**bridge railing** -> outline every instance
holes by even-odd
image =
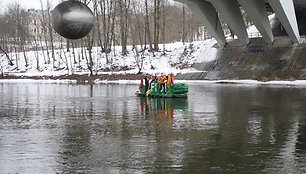
[[[251,38],[256,38],[261,37],[263,36],[259,33],[261,32],[251,32],[253,33],[248,33],[248,37]]]

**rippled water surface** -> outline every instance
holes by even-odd
[[[257,86],[214,84],[189,85],[190,92],[187,99],[147,99],[134,96],[134,92],[138,85],[121,85],[111,84],[87,85],[23,83],[0,83],[0,173],[174,173],[302,173],[306,173],[306,88],[298,87],[277,87]]]

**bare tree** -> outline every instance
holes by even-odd
[[[149,50],[153,51],[152,41],[151,36],[150,26],[149,17],[149,11],[148,0],[145,0],[145,35],[146,35],[145,39],[148,38],[149,46]],[[145,41],[145,46],[146,44],[146,39]]]
[[[157,51],[159,50],[158,46],[159,42],[160,32],[160,0],[154,0],[154,50]]]
[[[25,10],[21,8],[20,4],[16,3],[14,4],[13,5],[11,9],[10,7],[10,13],[15,16],[13,16],[16,26],[16,31],[15,40],[18,44],[18,51],[22,50],[23,54],[26,68],[28,66],[28,62],[26,54],[25,45],[26,47],[26,42],[28,35],[28,30],[27,26],[28,22],[28,16],[25,11]]]
[[[40,23],[42,28],[42,33],[44,37],[45,49],[46,47],[47,60],[45,60],[45,63],[49,64],[50,62],[50,57],[48,41],[48,12],[49,9],[48,8],[49,4],[48,6],[47,4],[47,7],[46,11],[43,6],[42,0],[40,0],[41,8],[41,16],[40,21],[41,19]],[[47,2],[47,3],[48,4],[50,3],[49,0]]]
[[[143,46],[143,42],[144,36],[143,38],[144,28],[144,24],[142,20],[143,18],[139,15],[141,15],[141,6],[138,2],[137,0],[132,0],[131,5],[133,7],[131,10],[131,16],[129,19],[130,29],[129,33],[130,32],[133,48],[137,47],[136,46],[136,44],[140,44],[142,50]]]
[[[100,20],[99,15],[100,14],[96,14],[97,20],[97,24],[98,42],[100,46],[102,51],[105,55],[106,62],[108,65],[109,61],[108,54],[110,53],[111,49],[114,32],[115,25],[116,9],[115,11],[116,1],[110,0],[101,0],[99,2],[101,17],[101,23]],[[98,9],[97,12],[98,13]]]
[[[183,6],[183,8],[182,12],[183,10],[182,15],[183,15],[182,20],[183,18],[182,25],[182,39],[183,45],[185,45],[186,37],[186,29],[185,31],[186,23],[186,17],[185,6]]]
[[[8,19],[9,17],[10,16],[5,14],[3,15],[0,14],[0,24],[1,28],[0,33],[0,52],[4,53],[7,59],[8,63],[8,65],[12,66],[14,65],[8,53],[9,51],[9,40],[12,30],[12,22]]]
[[[38,70],[40,70],[39,61],[40,55],[39,57],[38,48],[37,38],[34,36],[33,38],[35,46],[35,51],[36,65],[36,70],[40,71]]]
[[[126,55],[127,51],[127,44],[128,32],[127,34],[128,28],[128,23],[130,15],[129,12],[130,4],[130,0],[118,0],[119,16],[120,34],[121,39],[122,53],[124,55]]]
[[[137,47],[135,47],[134,52],[134,56],[136,64],[138,69],[138,73],[136,74],[140,74],[143,68],[144,58],[142,55],[140,55]]]
[[[18,70],[19,52],[23,50],[26,67],[28,65],[25,50],[26,40],[28,35],[26,26],[27,22],[27,17],[23,10],[18,3],[15,3],[7,8],[8,10],[3,15],[1,22],[4,25],[1,25],[1,31],[0,31],[2,38],[2,52],[5,52],[9,61],[9,65],[13,65],[12,61],[13,55],[9,56],[9,52],[13,50],[15,53],[15,65]]]
[[[51,5],[50,0],[47,0],[47,4],[46,9],[47,16],[45,17],[47,17],[46,21],[47,19],[47,24],[48,28],[47,31],[49,35],[49,39],[51,48],[51,56],[53,64],[54,69],[55,67],[55,61],[56,61],[55,57],[54,44],[53,45],[54,40],[53,33],[53,29],[51,23]]]
[[[165,36],[166,38],[165,34],[166,30],[165,32],[166,28],[166,13],[165,15],[166,11],[165,7],[166,1],[164,0],[162,2],[162,23],[163,21],[162,25],[163,23],[162,27],[161,32],[163,47],[163,54],[164,56],[166,52],[165,45]]]
[[[0,51],[4,53],[8,61],[8,65],[13,66],[14,65],[7,52],[0,46]]]

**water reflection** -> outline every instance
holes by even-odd
[[[188,107],[188,99],[184,98],[157,98],[139,97],[139,101],[140,105],[141,113],[147,119],[154,119],[158,121],[164,121],[173,122],[174,114],[175,110],[186,111],[187,113]]]
[[[306,107],[306,92],[304,88],[249,86],[211,84],[207,85],[190,85],[190,93],[187,99],[143,98],[134,96],[134,90],[138,86],[130,85],[78,85],[56,84],[0,84],[0,173],[306,173]]]
[[[228,166],[222,166],[223,169],[234,170],[239,165],[242,171],[247,168],[255,171],[259,167],[263,168],[263,173],[274,173],[282,171],[281,173],[294,173],[304,171],[305,167],[300,160],[305,161],[296,157],[297,143],[297,138],[301,121],[301,117],[305,117],[304,101],[305,93],[305,89],[275,88],[269,88],[263,87],[255,88],[229,87],[227,91],[222,88],[217,91],[219,123],[220,128],[217,133],[219,135],[214,147],[224,146],[216,149],[214,153],[218,156],[225,156],[225,158],[219,158],[215,160],[220,164],[225,164]],[[304,167],[302,171],[301,167]]]

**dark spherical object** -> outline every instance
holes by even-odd
[[[72,0],[68,0],[70,1],[66,1],[59,4],[53,9],[52,14],[52,24],[55,31],[60,35],[68,39],[80,39],[86,36],[92,29],[94,24],[95,18],[91,10],[85,4],[78,1]]]

